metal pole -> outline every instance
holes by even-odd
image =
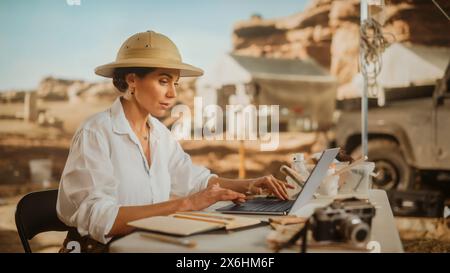
[[[368,140],[368,83],[367,76],[363,74],[363,87],[361,99],[361,140],[362,150],[361,148],[363,158],[367,156],[368,150],[367,152]],[[369,13],[367,0],[361,0],[360,5],[360,21],[361,25],[368,19]],[[363,59],[364,53],[363,48],[360,44],[360,71],[364,65]]]

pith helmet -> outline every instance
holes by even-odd
[[[127,67],[152,67],[161,68],[180,69],[180,77],[200,76],[203,74],[203,70],[194,66],[182,62],[181,56],[177,47],[169,38],[162,34],[152,31],[148,31],[135,34],[127,39],[122,45],[117,54],[116,61],[100,66],[95,69],[95,74],[106,77],[113,77],[114,68]]]

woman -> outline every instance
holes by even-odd
[[[271,176],[244,180],[226,179],[210,173],[208,169],[192,164],[190,157],[186,154],[167,128],[154,117],[162,117],[174,105],[177,95],[176,88],[179,78],[185,76],[199,76],[203,74],[203,70],[181,62],[181,57],[175,44],[164,35],[151,31],[134,34],[124,42],[117,55],[116,61],[96,68],[96,74],[113,79],[113,84],[123,95],[115,100],[110,109],[92,116],[83,123],[74,135],[69,154],[60,182],[57,210],[59,218],[66,224],[77,229],[68,233],[65,245],[72,240],[81,242],[81,249],[87,251],[104,247],[112,238],[130,233],[133,229],[126,224],[131,221],[158,215],[167,215],[178,211],[201,210],[219,201],[245,202],[246,194],[255,194],[265,190],[281,199],[288,199],[286,187],[291,187]],[[180,197],[169,201],[170,193]]]

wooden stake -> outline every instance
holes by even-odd
[[[244,140],[240,140],[239,151],[239,157],[240,161],[239,168],[239,178],[241,179],[245,179],[246,175],[245,164],[245,145]]]

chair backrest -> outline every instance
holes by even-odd
[[[25,252],[31,253],[31,249],[28,241],[38,234],[43,232],[52,231],[67,231],[71,228],[60,221],[57,216],[56,207],[58,192],[58,190],[47,190],[45,191],[33,192],[26,195],[21,199],[17,205],[15,217],[16,226]]]

